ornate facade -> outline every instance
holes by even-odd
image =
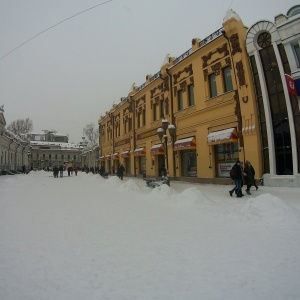
[[[102,116],[99,121],[99,130],[100,164],[104,166],[106,171],[113,173],[121,162],[125,167],[126,173],[132,176],[158,176],[161,167],[165,166],[170,176],[178,180],[187,180],[199,182],[213,182],[232,183],[229,179],[229,170],[238,158],[242,161],[250,160],[255,168],[257,177],[262,177],[261,152],[261,143],[254,89],[247,52],[245,45],[247,31],[238,15],[230,10],[224,18],[223,27],[202,40],[196,38],[192,40],[192,47],[177,58],[167,57],[165,63],[155,75],[146,75],[146,82],[139,87],[133,86],[131,92],[109,111]],[[157,133],[164,120],[175,126],[175,131],[172,137],[165,130],[161,140]]]

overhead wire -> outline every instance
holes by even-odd
[[[84,10],[69,17],[51,26],[40,32],[32,37],[28,39],[24,42],[7,53],[1,57],[0,56],[0,61],[27,43],[37,37],[41,35],[47,31],[69,20],[77,16],[95,8],[99,6],[101,6],[113,1],[114,0],[109,0],[98,4],[94,6]]]

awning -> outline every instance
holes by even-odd
[[[103,161],[104,159],[105,161],[105,156],[101,156],[99,159]]]
[[[105,160],[110,160],[111,159],[111,155],[110,154],[105,156]]]
[[[141,148],[138,148],[134,150],[134,156],[145,156],[146,154],[145,147]]]
[[[191,149],[196,149],[196,142],[195,137],[191,137],[187,138],[178,140],[174,143],[174,149],[175,151]]]
[[[228,129],[227,129],[210,133],[207,137],[207,143],[210,145],[220,144],[233,142],[237,142],[238,138],[236,128],[230,128]]]
[[[151,155],[160,155],[165,153],[164,149],[164,145],[162,144],[158,144],[153,146],[152,146],[150,151]]]
[[[130,157],[130,150],[129,150],[122,152],[121,155],[122,158]]]
[[[115,153],[111,155],[111,159],[115,160],[119,160],[119,153],[117,153],[119,152]]]

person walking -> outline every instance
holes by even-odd
[[[233,179],[235,183],[235,187],[231,190],[230,189],[229,193],[231,197],[234,191],[235,192],[238,198],[243,196],[241,188],[243,179],[243,171],[241,166],[241,162],[238,160],[232,168],[230,172],[230,176],[232,180]]]
[[[60,165],[59,169],[60,177],[62,178],[63,177],[63,173],[64,169],[63,165]]]
[[[74,169],[75,174],[77,177],[78,169],[78,168],[75,164]]]
[[[245,175],[245,181],[246,187],[247,185],[246,191],[248,195],[251,195],[250,190],[251,186],[255,186],[257,191],[258,187],[255,182],[255,171],[250,161],[246,160],[245,165],[244,171]]]
[[[53,169],[53,172],[54,178],[58,178],[58,167],[55,165]]]
[[[123,180],[123,175],[125,171],[125,169],[122,163],[118,168],[118,171],[117,172],[120,179]]]

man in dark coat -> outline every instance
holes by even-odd
[[[120,179],[123,180],[123,175],[125,171],[125,169],[122,163],[118,168],[117,173]]]
[[[255,172],[253,167],[249,161],[247,160],[246,159],[244,170],[245,176],[244,178],[245,184],[247,187],[246,191],[247,193],[247,194],[251,195],[250,190],[251,186],[255,186],[257,191],[258,188],[255,182]]]
[[[231,178],[233,179],[235,183],[235,187],[230,191],[229,192],[230,196],[232,196],[233,192],[236,192],[238,198],[243,196],[241,189],[243,178],[243,172],[240,161],[238,160],[231,170],[230,173]]]

